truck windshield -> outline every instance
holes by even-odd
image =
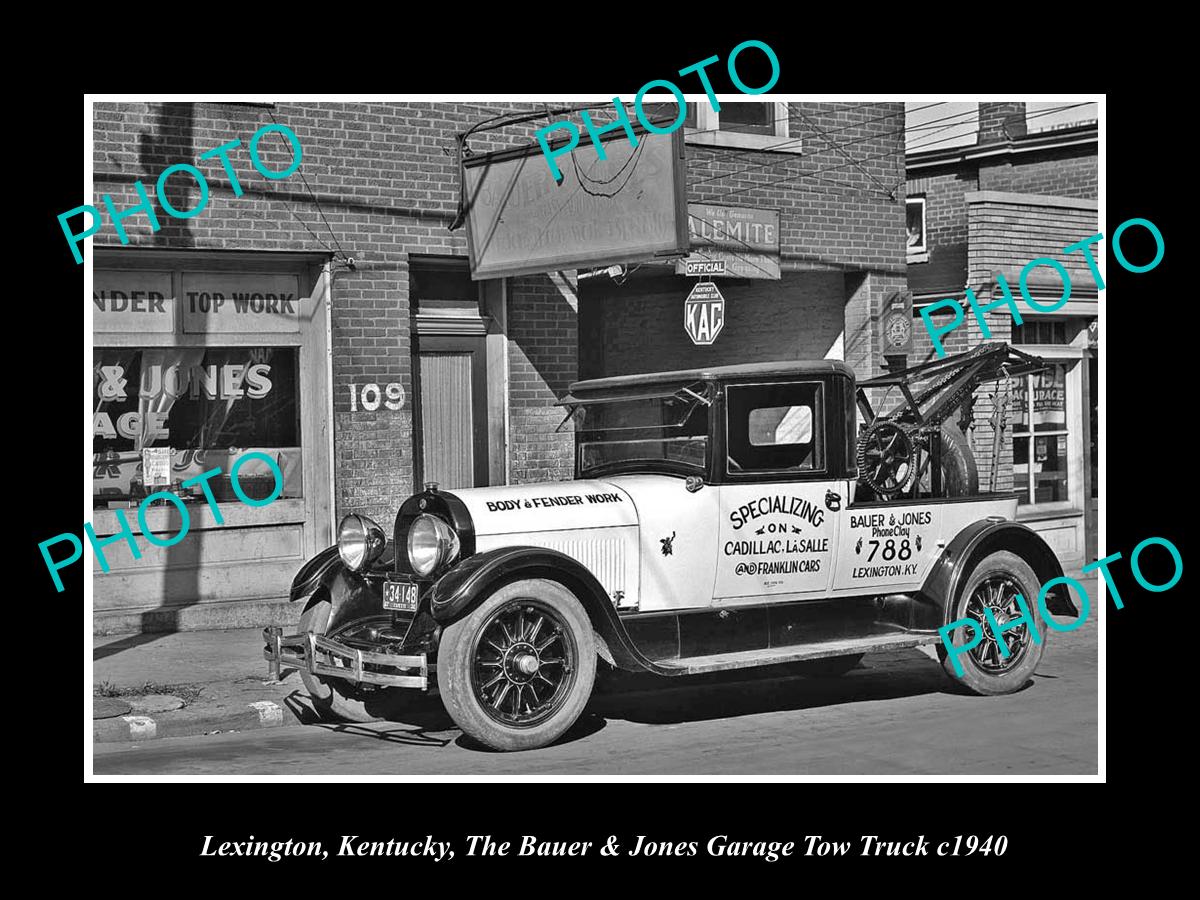
[[[675,395],[594,401],[577,406],[573,414],[579,433],[579,469],[582,477],[606,470],[635,471],[672,471],[684,474],[703,474],[706,470],[708,434],[708,404],[698,395],[684,390]]]

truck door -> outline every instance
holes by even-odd
[[[726,423],[724,484],[720,484],[720,521],[714,598],[716,602],[789,594],[821,593],[830,587],[840,504],[832,496],[844,490],[844,482],[835,483],[829,475],[826,384],[815,380],[727,385],[725,392]]]

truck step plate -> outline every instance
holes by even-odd
[[[655,661],[661,667],[681,670],[680,674],[697,674],[766,665],[771,665],[819,659],[835,656],[906,649],[940,642],[940,637],[935,633],[930,635],[912,634],[894,634],[826,642],[799,646],[781,647]]]

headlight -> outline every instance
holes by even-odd
[[[457,533],[442,520],[427,514],[422,514],[415,519],[410,528],[407,541],[409,562],[414,572],[422,576],[428,576],[440,567],[453,561],[459,553],[460,543]]]
[[[366,516],[351,514],[343,518],[339,526],[337,543],[340,556],[347,567],[352,571],[359,572],[380,556],[386,545],[386,537],[380,526]]]

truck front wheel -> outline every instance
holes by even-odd
[[[1035,573],[1021,557],[1005,550],[988,555],[978,563],[956,601],[949,620],[973,619],[982,637],[970,650],[958,653],[952,660],[942,642],[936,646],[944,669],[949,676],[977,694],[994,695],[1011,693],[1021,688],[1030,680],[1042,657],[1047,629],[1032,608],[1039,586]],[[1022,611],[1015,598],[1020,594],[1035,620],[1037,642],[1029,624],[1023,623],[1003,632],[998,639],[986,620],[985,609],[989,609],[1000,626],[1021,617]],[[959,647],[969,644],[976,633],[971,627],[961,626],[950,633],[950,642]],[[955,670],[954,658],[963,671],[962,676]],[[1000,647],[1000,641],[1004,641],[1005,656]]]
[[[408,689],[361,685],[342,679],[317,675],[301,670],[301,679],[309,694],[314,709],[321,718],[330,721],[346,721],[358,723],[397,719],[411,711],[416,692]],[[301,617],[299,628],[302,633],[312,632],[323,637],[327,632],[332,606],[327,594],[312,601]]]
[[[596,668],[596,645],[591,623],[581,602],[561,584],[543,579],[528,579],[503,586],[463,618],[445,627],[439,642],[437,668],[439,692],[450,716],[465,734],[491,748],[506,751],[531,749],[548,745],[568,730],[580,716],[591,694]]]

